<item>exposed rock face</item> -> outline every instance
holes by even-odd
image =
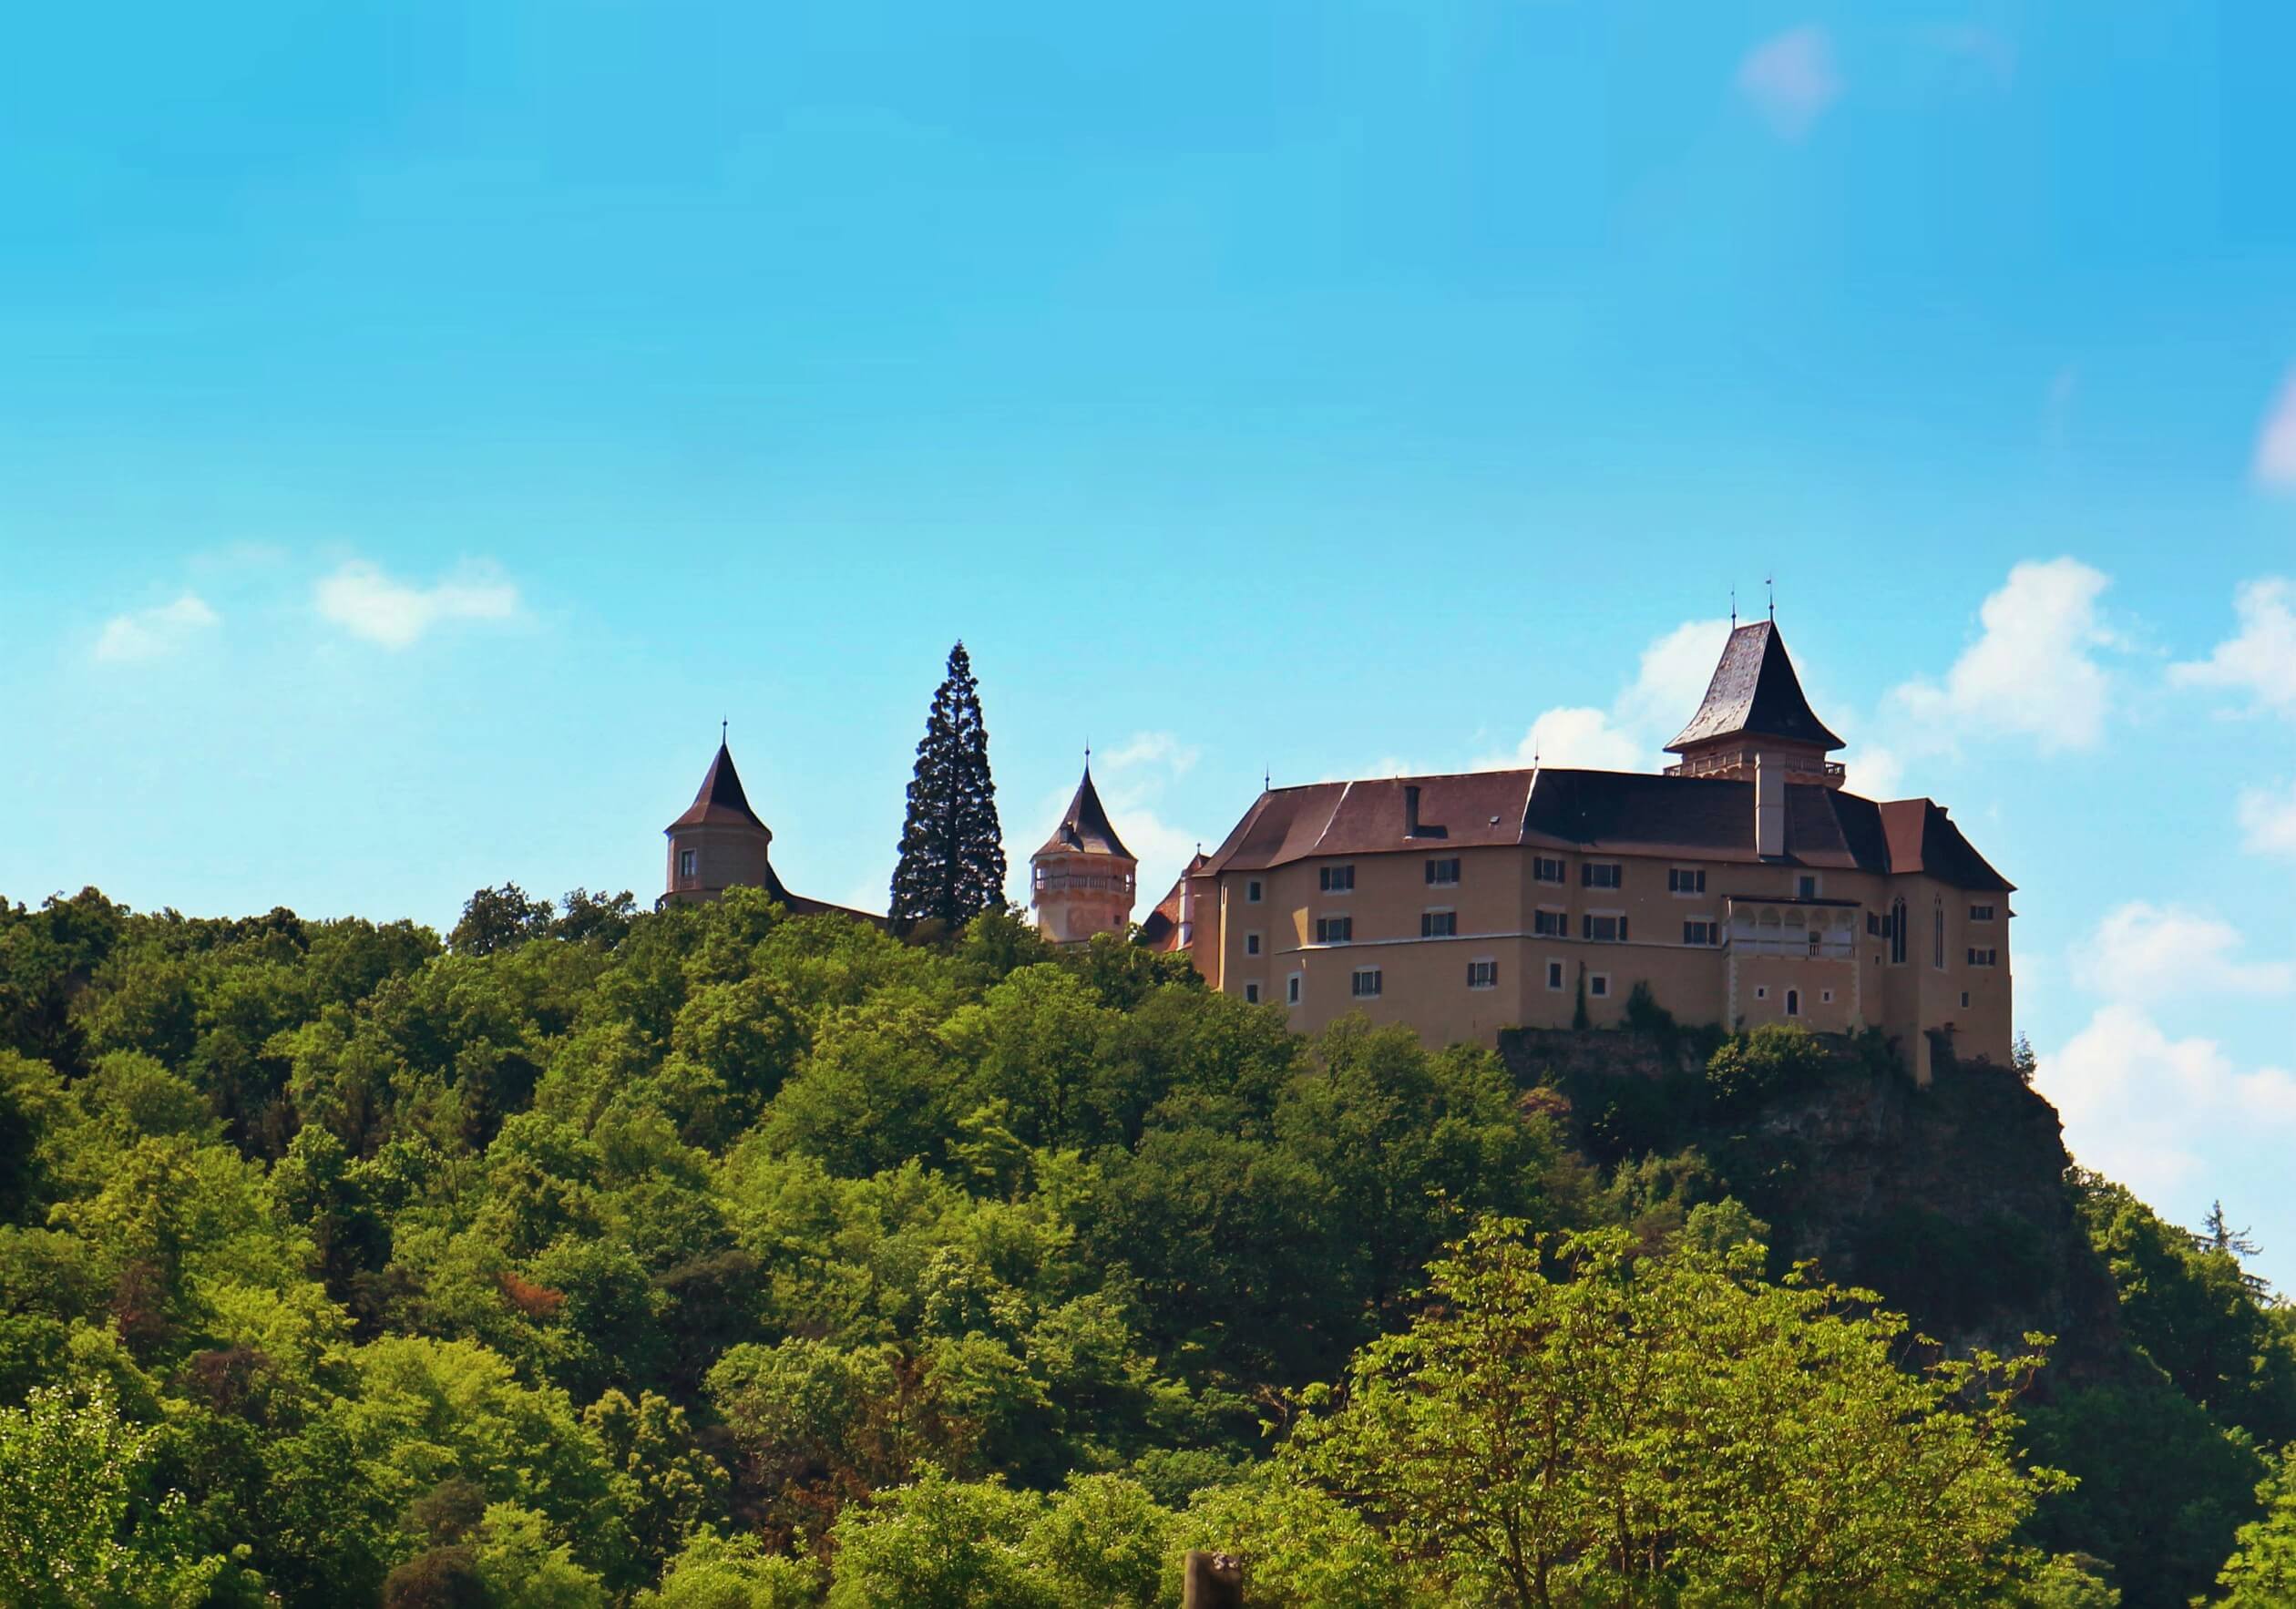
[[[1502,1037],[1502,1054],[1521,1083],[1553,1085],[1569,1098],[1581,1143],[1602,1162],[1693,1145],[1711,1160],[1728,1191],[1772,1225],[1773,1252],[1781,1262],[1813,1261],[1830,1280],[1871,1287],[1951,1349],[2019,1350],[2027,1330],[2057,1337],[2042,1390],[2124,1375],[2134,1361],[2121,1333],[2113,1284],[2077,1224],[2063,1177],[2069,1163],[2055,1111],[2007,1068],[1940,1061],[1934,1082],[1925,1090],[1870,1048],[1823,1039],[1824,1066],[1755,1101],[1718,1098],[1705,1071],[1712,1037],[1635,1031],[1523,1030]]]

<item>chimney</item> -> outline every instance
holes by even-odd
[[[1407,837],[1416,837],[1420,835],[1420,791],[1419,784],[1406,784],[1403,788],[1406,831]]]
[[[1786,851],[1786,771],[1784,765],[1771,763],[1758,750],[1755,761],[1756,836],[1758,855],[1765,859],[1782,856]]]

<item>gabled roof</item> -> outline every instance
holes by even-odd
[[[1265,869],[1307,858],[1519,845],[1757,863],[1753,783],[1742,780],[1545,768],[1317,784],[1265,792],[1201,869],[1202,875]],[[1958,888],[2008,891],[2011,886],[1963,838],[1942,808],[1924,799],[1881,804],[1839,789],[1793,783],[1787,787],[1787,862],[1814,868],[1853,868],[1886,874],[1923,872]],[[1420,789],[1421,834],[1407,833],[1405,788]]]
[[[1809,707],[1774,622],[1766,620],[1736,628],[1727,641],[1698,712],[1666,749],[1676,753],[1710,741],[1739,736],[1760,736],[1816,744],[1827,751],[1844,747],[1843,740],[1824,726]]]
[[[1079,853],[1135,859],[1118,836],[1106,814],[1092,782],[1088,764],[1078,787],[1055,831],[1035,853],[1039,856]]]
[[[750,807],[728,748],[723,742],[691,806],[664,831],[696,825],[747,825],[761,828],[765,826]]]

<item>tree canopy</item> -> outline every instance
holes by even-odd
[[[897,923],[933,921],[952,931],[985,911],[1003,908],[1007,868],[988,754],[988,736],[970,660],[961,640],[950,650],[946,677],[934,695],[907,794],[907,814],[891,887],[890,915]]]

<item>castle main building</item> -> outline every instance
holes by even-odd
[[[1826,757],[1844,745],[1810,711],[1774,622],[1763,620],[1733,630],[1698,712],[1668,748],[1680,761],[1658,774],[1544,768],[1309,784],[1264,791],[1215,851],[1194,861],[1144,927],[1148,941],[1187,952],[1214,988],[1285,1008],[1295,1028],[1313,1031],[1349,1010],[1413,1026],[1432,1041],[1492,1042],[1502,1028],[1616,1024],[1636,984],[1679,1021],[1746,1027],[1787,1020],[1828,1032],[1874,1025],[1897,1039],[1922,1081],[1929,1080],[1934,1034],[1958,1056],[2009,1063],[2012,1029],[2008,884],[1968,842],[1941,806],[1925,798],[1878,803],[1844,791],[1844,768]]]

